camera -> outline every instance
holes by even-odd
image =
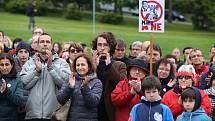
[[[208,73],[208,75],[211,75],[211,72],[213,76],[215,73],[215,67],[210,67]]]

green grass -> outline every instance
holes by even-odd
[[[109,31],[113,32],[116,36],[118,38],[124,39],[129,46],[133,41],[139,40],[142,41],[149,40],[150,36],[149,33],[139,33],[138,30],[137,17],[131,17],[127,16],[123,19],[125,19],[124,25],[118,25],[102,24],[96,21],[96,34],[93,34],[92,29],[92,22],[89,20],[79,21],[67,20],[61,17],[36,17],[36,25],[45,28],[45,31],[52,36],[54,41],[61,41],[59,42],[68,41],[80,41],[90,45],[93,38],[99,33],[105,31]],[[176,22],[172,24],[165,24],[165,33],[153,33],[153,42],[160,44],[164,54],[169,54],[173,48],[178,47],[182,51],[183,47],[190,46],[202,49],[205,56],[208,61],[209,50],[212,44],[215,44],[215,32],[211,32],[195,31],[192,29],[192,25],[188,24],[184,24],[179,22]],[[31,37],[31,33],[28,29],[28,18],[24,15],[15,14],[11,14],[3,12],[1,12],[0,15],[1,16],[0,21],[0,30],[3,30],[12,40],[17,37],[21,37],[26,41]]]

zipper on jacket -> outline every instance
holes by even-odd
[[[150,101],[149,113],[149,121],[152,119],[150,119],[151,113],[151,103]]]
[[[44,75],[45,71],[44,72],[45,68],[44,67],[45,67],[45,63],[44,62],[44,66],[42,69],[42,75],[43,73],[42,78],[42,119],[43,117],[44,111],[43,106],[44,108],[43,97],[43,91],[44,81],[44,77],[45,73]]]

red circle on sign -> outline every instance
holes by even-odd
[[[163,10],[161,5],[156,1],[147,1],[147,3],[152,3],[157,4],[157,7],[160,8],[161,12],[160,16],[156,19],[152,20],[148,20],[148,18],[149,14],[148,13],[145,17],[143,14],[143,10],[141,8],[141,15],[142,19],[144,19],[146,21],[152,22],[156,22],[160,20],[163,14]],[[147,15],[148,15],[148,16],[147,17]]]

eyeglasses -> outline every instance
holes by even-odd
[[[116,49],[116,51],[124,51],[126,49]]]
[[[106,48],[109,46],[108,43],[97,43],[98,48],[99,47],[103,47]]]
[[[178,79],[182,79],[180,80],[184,79],[187,80],[192,78],[189,76],[179,76]]]
[[[76,53],[74,52],[78,53],[83,52],[82,50],[75,49],[71,49],[70,52],[72,53]]]

